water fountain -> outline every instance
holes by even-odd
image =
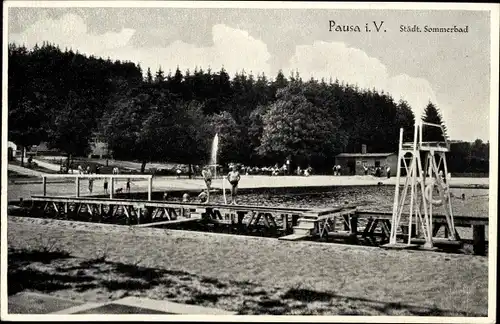
[[[217,175],[217,155],[218,151],[219,139],[218,134],[216,133],[213,140],[212,144],[210,161],[209,165],[214,167],[214,180],[216,179]],[[225,190],[224,178],[222,176],[222,186],[224,201],[227,205],[227,202]]]
[[[219,139],[218,134],[215,134],[213,141],[212,140],[211,155],[209,165],[214,167],[214,178],[216,178],[217,168],[217,155]]]

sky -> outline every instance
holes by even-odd
[[[281,68],[286,76],[296,70],[305,81],[311,77],[338,80],[367,89],[374,89],[388,93],[397,101],[404,99],[409,103],[418,119],[430,100],[441,111],[450,139],[472,141],[476,139],[489,140],[490,88],[490,11],[436,10],[309,9],[162,8],[88,8],[66,7],[62,8],[8,8],[8,41],[29,46],[46,41],[57,44],[62,49],[71,48],[85,54],[140,63],[145,72],[149,66],[154,73],[160,66],[165,72],[175,71],[177,65],[183,71],[197,67],[218,71],[222,66],[232,75],[243,70],[254,75],[263,73],[273,79]],[[456,33],[400,32],[401,25],[425,27],[468,27],[468,33]],[[363,31],[367,22],[373,32],[353,32],[329,31],[331,20],[338,26],[359,26]],[[374,21],[379,25],[383,21],[380,32],[375,32]]]

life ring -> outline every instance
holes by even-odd
[[[447,196],[448,190],[448,186],[444,184],[442,184],[442,190],[440,190],[440,199],[433,199],[432,195],[434,186],[434,183],[429,183],[426,187],[424,192],[426,200],[436,206],[441,206],[445,200],[447,200],[448,194]]]

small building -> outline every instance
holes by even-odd
[[[18,153],[17,150],[17,145],[14,143],[10,141],[8,141],[8,161],[13,161]]]
[[[58,150],[54,148],[49,148],[49,146],[47,142],[41,142],[37,145],[32,145],[30,148],[29,152],[26,153],[29,155],[36,155],[34,156],[41,155],[56,155],[60,154],[59,150]]]
[[[363,145],[361,153],[342,153],[336,156],[335,160],[335,164],[341,166],[341,173],[344,175],[365,175],[365,165],[368,169],[368,174],[375,174],[376,169],[379,167],[382,175],[386,176],[386,167],[389,166],[391,170],[391,174],[395,175],[397,168],[398,157],[397,153],[366,153],[366,146]]]

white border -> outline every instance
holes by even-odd
[[[341,2],[337,3],[317,2],[252,2],[180,1],[165,2],[161,1],[4,1],[3,6],[3,22],[2,117],[2,162],[7,159],[7,102],[8,26],[8,8],[23,7],[138,7],[146,8],[159,7],[184,8],[247,8],[284,9],[354,9],[377,10],[397,9],[402,10],[462,10],[489,11],[491,19],[490,31],[491,46],[490,117],[490,134],[489,225],[489,256],[488,317],[479,318],[457,317],[365,316],[245,316],[151,315],[147,317],[143,315],[104,315],[105,321],[124,320],[151,321],[219,321],[223,322],[244,321],[252,322],[261,321],[276,322],[280,321],[301,322],[345,322],[426,323],[494,323],[496,319],[496,298],[497,230],[498,156],[498,148],[499,56],[499,4],[469,3],[395,3]],[[103,315],[7,315],[7,306],[7,232],[6,209],[7,199],[7,163],[2,163],[1,168],[1,240],[1,309],[0,318],[9,320],[38,321],[70,321],[74,320],[103,321]]]

